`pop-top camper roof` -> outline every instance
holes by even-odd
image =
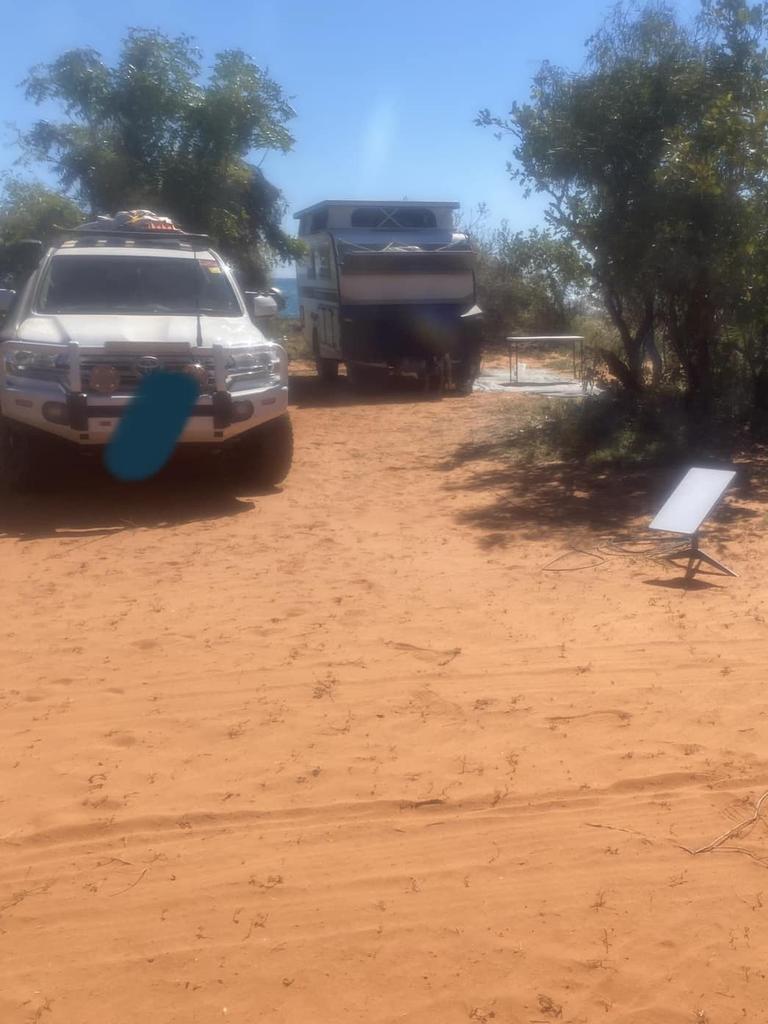
[[[299,211],[294,214],[294,218],[297,219],[306,214],[328,207],[417,207],[458,209],[461,203],[450,201],[422,201],[400,200],[323,200]]]
[[[453,230],[453,212],[461,206],[458,202],[434,201],[325,200],[298,211],[294,216],[300,221],[299,234],[303,236],[329,230],[334,231],[347,229],[377,231]]]

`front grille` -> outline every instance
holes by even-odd
[[[92,391],[90,384],[90,373],[96,366],[105,365],[114,367],[120,375],[119,392],[124,393],[134,393],[145,375],[137,367],[137,362],[146,352],[134,356],[114,355],[81,356],[80,363],[83,390],[87,393]],[[186,367],[199,363],[204,366],[208,373],[207,390],[215,389],[215,371],[212,359],[196,359],[189,356],[166,355],[159,358],[159,365],[154,369],[169,372],[183,372]]]

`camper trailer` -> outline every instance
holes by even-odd
[[[426,389],[470,391],[479,367],[481,340],[481,313],[476,303],[473,249],[467,236],[454,231],[453,218],[458,202],[388,202],[384,201],[322,201],[297,213],[299,236],[308,247],[297,273],[301,324],[322,380],[334,380],[342,362],[354,386],[365,387],[391,373],[416,375]]]

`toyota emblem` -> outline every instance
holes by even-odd
[[[143,356],[136,361],[135,368],[137,373],[143,376],[155,372],[161,368],[161,362],[156,356]]]

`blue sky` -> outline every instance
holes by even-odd
[[[525,99],[535,70],[544,59],[576,69],[582,62],[585,41],[612,5],[602,0],[391,0],[218,0],[212,3],[193,0],[32,0],[3,6],[3,58],[0,64],[1,121],[24,127],[36,116],[18,86],[31,64],[49,60],[68,47],[90,45],[112,59],[127,26],[151,27],[195,36],[207,57],[224,48],[244,48],[291,94],[297,115],[291,126],[297,143],[290,155],[268,154],[262,169],[283,191],[292,211],[324,198],[456,199],[466,212],[485,201],[495,222],[505,218],[520,230],[542,223],[543,202],[535,196],[526,200],[504,171],[511,144],[496,141],[489,130],[473,127],[473,116],[481,106],[503,113],[514,99]],[[0,170],[10,169],[16,156],[11,129],[5,129]],[[687,14],[698,10],[697,0],[679,0],[678,9]]]

